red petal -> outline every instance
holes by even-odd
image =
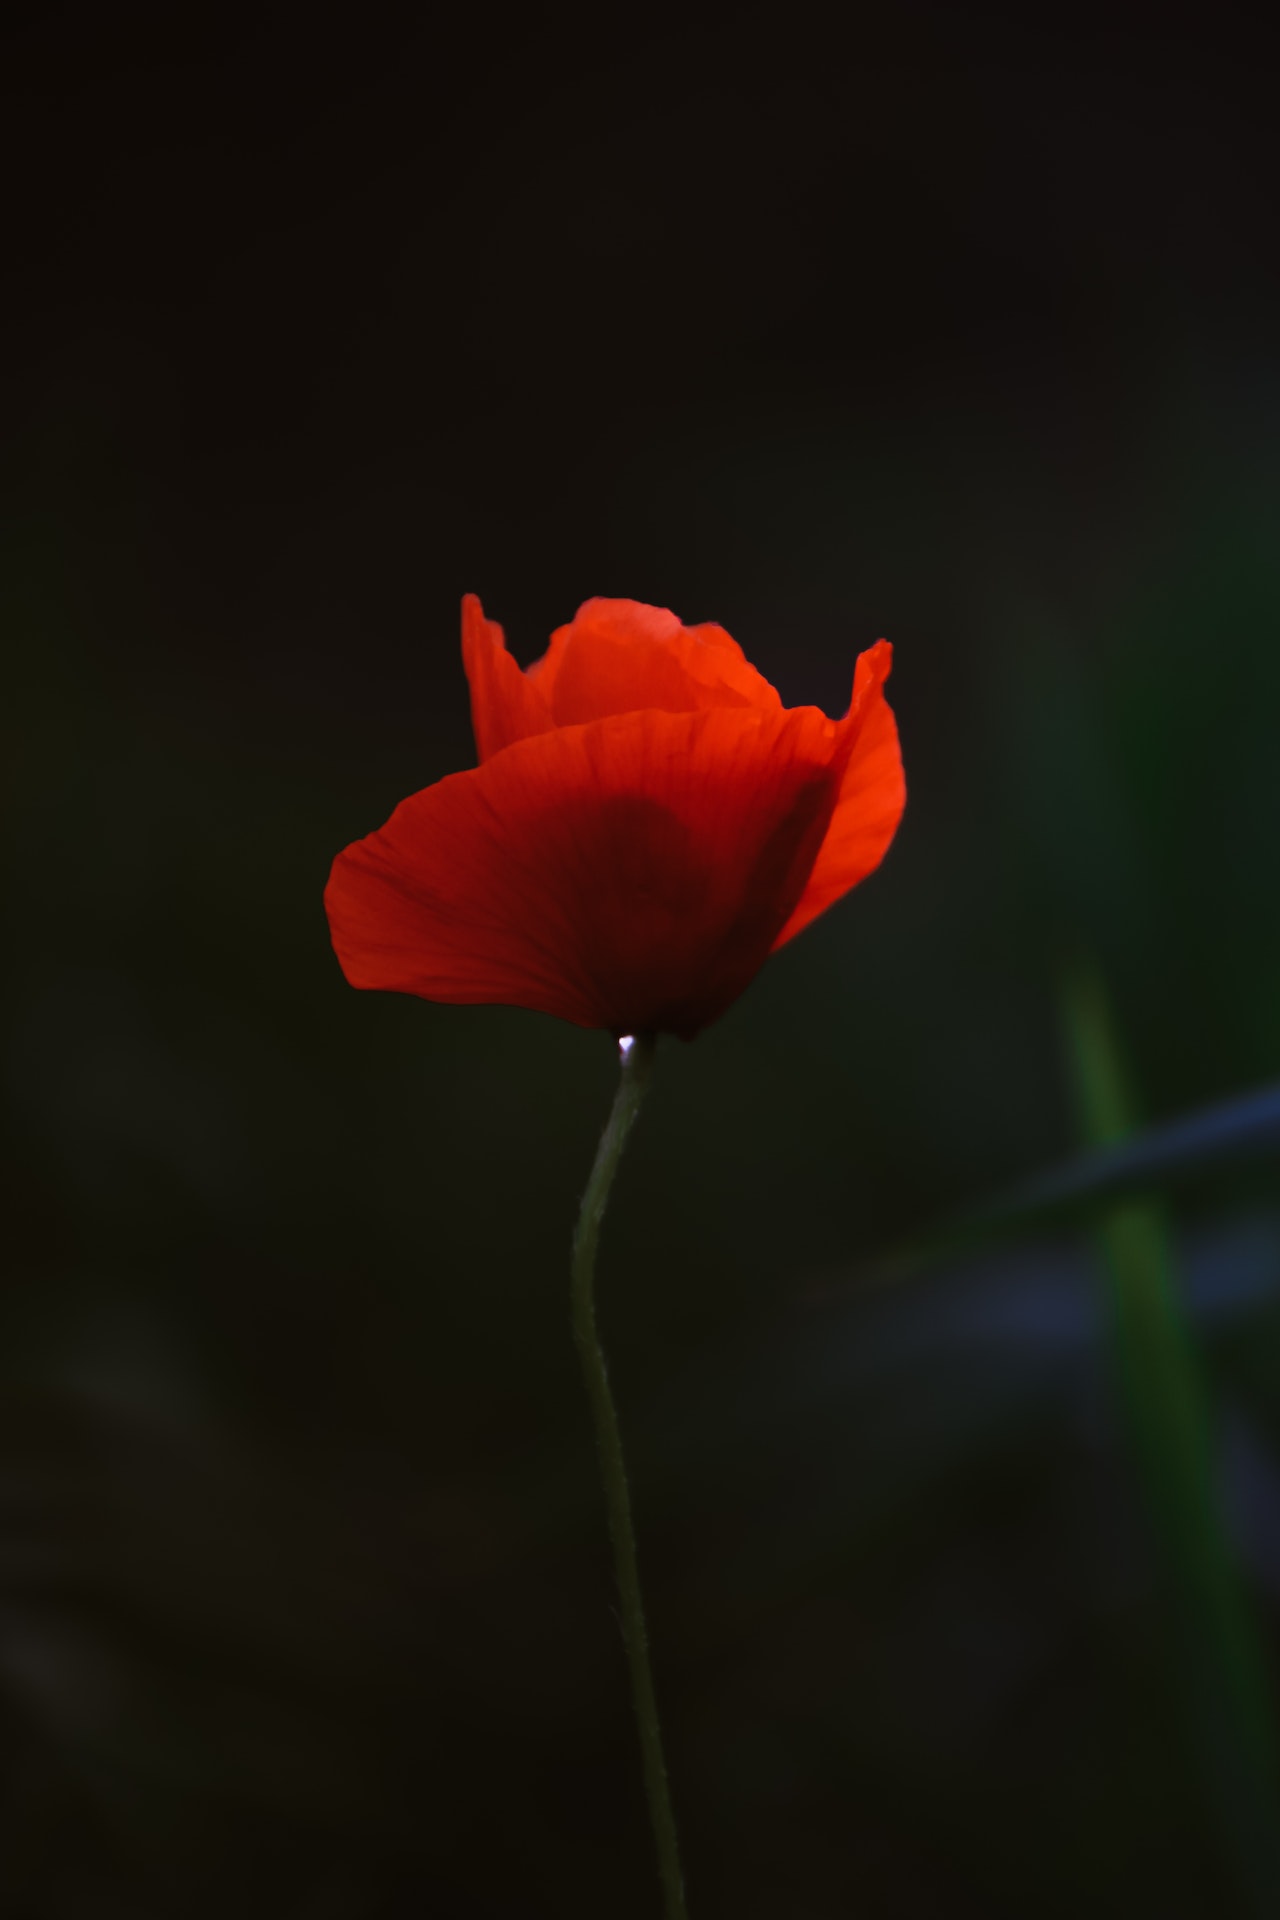
[[[801,897],[773,943],[776,951],[878,866],[894,836],[905,806],[905,783],[895,719],[882,691],[892,663],[892,647],[882,640],[858,657],[851,710],[840,728],[853,731],[853,745],[830,824]]]
[[[548,703],[557,725],[571,725],[637,710],[694,711],[712,707],[753,707],[776,713],[782,705],[775,690],[746,660],[739,646],[724,629],[710,623],[686,629],[672,612],[633,601],[596,598],[584,603],[572,623],[554,632],[546,656],[529,668],[529,678]]]
[[[837,729],[813,708],[769,713],[722,708],[691,714],[641,713],[551,732],[517,743],[473,771],[449,777],[402,803],[385,827],[337,857],[325,897],[336,951],[350,983],[458,1003],[497,1002],[544,1011],[579,1024],[622,1032],[667,1030],[689,1037],[724,1010],[749,983],[796,904],[828,824],[839,772]]]
[[[485,619],[479,597],[468,593],[462,601],[462,646],[464,666],[470,688],[473,729],[481,762],[515,741],[547,730],[554,724],[545,696],[529,680],[506,649],[502,627]]]

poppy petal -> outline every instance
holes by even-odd
[[[482,762],[514,741],[549,730],[554,723],[544,694],[530,681],[507,650],[502,626],[485,618],[479,597],[468,593],[462,601],[462,647],[464,667],[469,682],[473,727],[478,755]]]
[[[773,943],[776,951],[879,865],[898,827],[905,805],[905,782],[895,719],[882,691],[892,663],[892,647],[882,640],[858,657],[851,711],[841,726],[853,733],[853,743],[830,824],[801,897]]]
[[[838,729],[816,710],[718,709],[692,713],[638,713],[519,740],[475,770],[446,778],[402,803],[385,827],[337,856],[325,896],[336,952],[350,984],[458,1003],[495,1002],[545,1011],[580,1025],[622,1031],[666,1030],[690,1037],[731,1004],[757,971],[798,901],[829,822],[840,776]]]
[[[584,602],[572,622],[554,632],[546,654],[529,668],[529,678],[547,701],[557,725],[572,725],[637,710],[692,711],[713,707],[754,707],[775,713],[781,709],[779,695],[747,660],[738,645],[724,629],[711,623],[685,628],[673,612],[633,601],[597,598]]]

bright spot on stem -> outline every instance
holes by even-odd
[[[635,1045],[635,1035],[624,1035],[619,1038],[618,1046],[620,1059],[625,1065]]]

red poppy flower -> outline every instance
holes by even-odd
[[[770,955],[879,865],[900,820],[905,792],[895,721],[883,695],[892,649],[882,640],[857,659],[850,711],[837,723],[813,707],[787,708],[722,627],[684,627],[671,612],[626,600],[592,599],[554,636],[544,657],[522,673],[474,595],[463,601],[463,653],[480,764],[405,799],[382,829],[347,848],[334,863],[325,898],[335,950],[349,983],[447,1002],[512,1004],[617,1033],[669,1031],[689,1039],[731,1005]]]

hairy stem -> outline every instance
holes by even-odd
[[[622,1634],[629,1667],[634,1711],[638,1729],[644,1781],[667,1920],[688,1920],[648,1647],[628,1486],[617,1416],[597,1329],[594,1298],[594,1273],[600,1228],[622,1153],[651,1077],[657,1036],[642,1035],[621,1041],[621,1080],[583,1199],[573,1244],[571,1300],[573,1329],[592,1412],[620,1604]]]

